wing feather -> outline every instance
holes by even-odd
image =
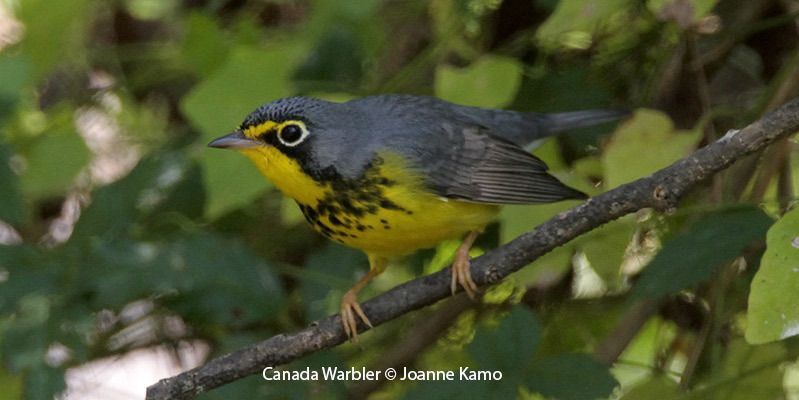
[[[463,140],[460,145],[439,147],[435,154],[428,154],[428,160],[435,156],[436,162],[429,163],[426,173],[431,188],[444,197],[474,202],[493,204],[524,204],[545,203],[568,199],[580,199],[588,197],[583,193],[565,185],[548,173],[546,164],[542,161],[513,143],[492,135],[485,128],[473,127],[461,128],[461,136]],[[451,130],[455,127],[449,127],[448,137],[453,137]]]

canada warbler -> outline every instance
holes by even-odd
[[[585,194],[563,184],[548,173],[546,164],[521,147],[563,130],[619,119],[624,112],[612,110],[595,110],[550,114],[528,113],[461,106],[430,97],[403,95],[379,95],[338,103],[303,97],[284,98],[264,105],[249,114],[235,131],[208,143],[211,147],[236,149],[251,159],[262,173],[282,192],[296,201],[308,222],[316,231],[336,242],[365,251],[371,268],[341,299],[341,317],[347,336],[357,339],[357,315],[367,326],[371,323],[357,302],[357,292],[385,269],[388,259],[434,245],[446,239],[464,238],[454,257],[451,286],[454,294],[459,283],[472,298],[478,289],[470,275],[468,251],[480,231],[497,216],[499,205],[545,203],[568,199],[585,199]]]

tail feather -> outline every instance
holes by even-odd
[[[544,115],[544,125],[548,134],[554,134],[568,130],[600,124],[617,120],[629,115],[629,111],[616,109],[605,109],[603,110],[588,110],[548,114]]]

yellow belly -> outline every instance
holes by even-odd
[[[401,157],[388,153],[381,154],[379,161],[355,182],[317,182],[302,171],[297,162],[286,157],[274,148],[260,147],[243,151],[256,165],[263,174],[275,184],[283,193],[297,201],[307,220],[316,230],[332,240],[363,251],[374,256],[390,257],[406,254],[418,249],[432,247],[444,240],[459,238],[471,231],[480,230],[495,218],[499,210],[498,206],[444,199],[425,189],[420,176],[414,171],[407,168]]]
[[[389,257],[407,254],[419,249],[432,247],[444,240],[461,238],[468,232],[482,229],[495,218],[498,212],[498,206],[470,203],[452,200],[447,201],[432,195],[409,192],[401,193],[399,188],[396,193],[388,194],[388,198],[402,206],[405,210],[380,209],[376,214],[365,215],[359,219],[362,229],[347,229],[348,236],[333,239],[348,246],[360,249],[372,255]]]

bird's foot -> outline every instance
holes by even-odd
[[[469,246],[461,245],[456,251],[452,266],[452,273],[451,288],[452,294],[455,294],[458,285],[462,286],[467,295],[474,300],[479,290],[477,285],[471,277],[470,266]]]
[[[344,330],[350,340],[356,343],[359,341],[356,316],[362,320],[365,324],[371,328],[373,327],[371,323],[357,301],[357,291],[350,290],[344,294],[341,300],[341,306],[340,310],[341,314],[341,318]]]

